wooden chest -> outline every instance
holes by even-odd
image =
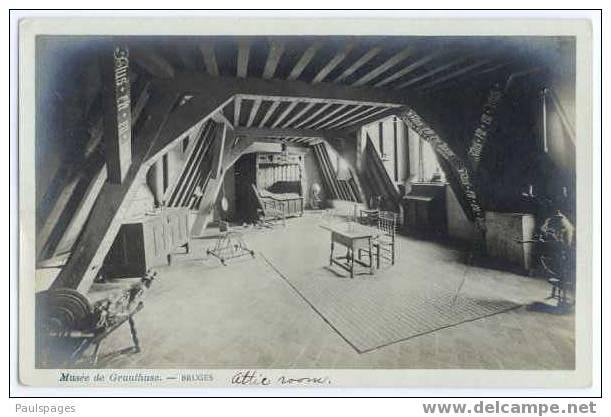
[[[111,278],[131,277],[144,275],[148,269],[168,264],[170,255],[179,247],[189,245],[188,209],[184,208],[176,209],[166,209],[159,214],[141,217],[123,224],[105,260],[103,272],[104,276]]]

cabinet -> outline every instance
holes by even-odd
[[[414,183],[409,194],[403,197],[402,202],[404,217],[404,226],[407,232],[413,232],[422,234],[444,236],[447,232],[446,199],[446,185],[443,183]]]
[[[143,216],[123,223],[105,259],[103,273],[105,277],[114,278],[142,276],[148,269],[160,266],[167,265],[169,261],[169,255],[181,246],[185,246],[188,251],[189,237],[188,208],[168,208],[157,214]]]
[[[282,201],[286,217],[299,216],[303,214],[304,207],[302,185],[304,169],[304,154],[264,153],[254,153],[244,155],[238,160],[235,166],[236,199],[237,217],[244,222],[253,222],[257,220],[258,203],[252,188],[253,183],[259,191],[260,196],[263,200],[267,198]]]
[[[485,212],[486,232],[486,248],[488,256],[504,264],[518,268],[523,272],[528,272],[533,267],[532,260],[533,243],[521,243],[532,240],[535,232],[535,218],[533,214],[515,213]]]

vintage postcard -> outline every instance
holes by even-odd
[[[19,22],[20,269],[19,284],[19,380],[24,385],[66,387],[585,387],[591,384],[592,352],[592,246],[592,33],[588,20],[340,18],[139,18],[28,18]]]

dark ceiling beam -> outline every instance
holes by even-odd
[[[444,76],[435,79],[429,82],[419,86],[417,88],[418,91],[424,90],[452,79],[473,70],[486,64],[490,61],[487,60],[479,60],[465,67],[459,69]]]
[[[503,62],[505,63],[496,64],[490,67],[481,70],[476,72],[477,75],[479,75],[492,72],[497,71],[502,68],[504,68],[510,65],[512,63],[510,62]]]
[[[443,65],[434,68],[417,77],[412,78],[394,88],[398,89],[402,89],[412,85],[424,79],[428,78],[449,68],[462,62],[466,61],[467,58],[463,57],[461,58],[455,59]]]
[[[104,183],[96,201],[91,210],[89,218],[79,236],[76,243],[78,250],[73,251],[67,262],[51,285],[51,288],[75,288],[82,294],[86,294],[103,265],[106,256],[115,238],[124,219],[128,207],[138,191],[150,166],[148,159],[149,154],[159,143],[161,132],[168,122],[170,113],[178,98],[177,94],[153,92],[151,100],[152,104],[148,111],[149,116],[134,141],[134,151],[130,168],[121,184]]]
[[[212,119],[218,123],[227,125],[230,129],[234,129],[235,128],[233,124],[229,121],[223,112],[224,111],[218,111],[212,115]]]
[[[280,42],[276,40],[271,40],[270,42],[268,55],[266,61],[264,68],[263,75],[262,74],[263,79],[270,79],[274,76],[277,66],[282,55],[284,51],[284,43]]]
[[[182,140],[191,127],[198,123],[215,117],[219,117],[223,116],[221,111],[235,98],[230,92],[222,88],[218,88],[214,84],[210,85],[207,93],[198,95],[182,106],[175,109],[168,118],[147,158],[150,164],[154,163],[161,156],[178,141]],[[217,116],[216,113],[221,113],[221,115]]]
[[[358,104],[368,106],[378,106],[399,107],[403,104],[395,103],[357,100],[343,99],[337,99],[313,97],[278,95],[243,94],[239,94],[243,100],[251,100],[262,99],[267,101],[294,102],[302,103],[325,104],[344,104],[351,105]]]
[[[217,77],[219,76],[219,72],[213,43],[205,42],[207,43],[200,44],[199,48],[202,54],[205,66],[207,71],[210,76]]]
[[[243,99],[252,99],[260,98],[267,100],[301,101],[327,103],[327,102],[353,104],[398,106],[406,104],[406,98],[404,94],[398,92],[364,86],[355,87],[325,83],[312,84],[297,80],[264,80],[255,78],[215,77],[195,72],[177,72],[173,80],[154,80],[155,85],[163,90],[170,90],[192,95],[205,94],[212,88],[229,92],[232,95],[241,94]]]
[[[403,49],[399,52],[387,59],[384,63],[373,69],[354,82],[353,85],[358,86],[364,85],[382,74],[398,64],[402,61],[406,59],[412,52],[412,47],[408,47]]]
[[[338,123],[338,121],[342,120],[348,116],[351,115],[361,109],[364,106],[358,105],[350,109],[325,122],[325,123],[318,125],[317,128],[321,129],[330,126],[332,126]]]
[[[273,101],[280,97],[289,97],[293,100],[304,101],[313,101],[321,103],[337,101],[346,103],[340,105],[317,121],[318,123],[329,118],[348,105],[364,105],[368,103],[379,106],[390,106],[398,108],[405,102],[405,96],[389,91],[365,87],[350,87],[325,83],[311,84],[300,81],[247,79],[241,79],[233,77],[213,77],[200,73],[176,73],[175,78],[171,80],[153,79],[152,86],[161,93],[188,94],[195,96],[182,106],[174,110],[162,131],[150,156],[152,160],[158,157],[178,140],[182,139],[185,132],[197,123],[222,109],[233,100],[236,95],[243,95],[242,98],[268,100],[273,102],[259,126],[263,127],[281,101]]]
[[[282,102],[278,101],[273,101],[267,110],[264,116],[261,120],[259,124],[259,127],[263,127],[275,111],[280,104]]]
[[[297,80],[304,70],[311,61],[321,46],[321,42],[315,42],[305,50],[301,57],[291,71],[288,77],[289,80]]]
[[[399,108],[388,108],[384,109],[381,109],[365,117],[366,118],[355,121],[341,127],[342,130],[355,131],[359,128],[367,125],[371,123],[380,121],[390,116],[395,115],[402,109]]]
[[[246,126],[251,127],[254,122],[255,119],[259,109],[262,102],[262,99],[257,99],[255,100],[254,100]]]
[[[295,127],[299,128],[305,125],[312,120],[317,117],[326,110],[333,104],[331,103],[325,103],[318,109],[306,118],[297,124]]]
[[[240,96],[236,96],[234,102],[234,126],[239,126],[240,120],[240,116],[241,104],[242,100]]]
[[[147,49],[134,48],[129,52],[134,61],[147,72],[154,77],[158,78],[167,79],[173,78],[175,74],[174,68],[165,58],[155,51]]]
[[[360,68],[372,59],[379,53],[381,52],[382,48],[378,46],[373,48],[367,52],[351,65],[340,74],[333,82],[339,82],[343,80],[351,75]]]
[[[291,118],[286,122],[283,125],[283,127],[287,127],[299,119],[317,103],[313,102],[310,102],[307,104]]]
[[[267,137],[272,138],[283,138],[287,137],[300,138],[353,138],[350,132],[341,129],[335,130],[302,129],[290,128],[249,128],[239,127],[235,129],[235,134],[239,136],[245,136],[259,138],[263,138]]]
[[[277,127],[290,113],[296,106],[298,103],[298,101],[292,101],[294,102],[290,102],[290,103],[274,122],[271,127]]]
[[[325,121],[332,117],[339,112],[345,109],[348,105],[349,104],[342,104],[332,110],[328,113],[315,121],[307,127],[309,128],[313,128],[321,124]]]
[[[497,72],[510,64],[506,62],[501,64],[491,66],[487,68],[480,71],[476,70],[469,72],[458,77],[458,79],[453,79],[442,83],[428,90],[430,92],[436,92],[456,87],[457,83],[463,83],[474,78],[480,77],[484,77],[488,74]],[[508,70],[506,68],[501,75],[500,78],[501,79],[505,78],[508,74]]]
[[[369,115],[378,111],[380,112],[387,109],[387,107],[371,107],[369,106],[341,121],[336,127],[337,128],[349,125],[353,121],[357,122],[359,118],[365,118],[369,116]]]
[[[408,74],[414,70],[429,62],[434,59],[442,53],[432,53],[421,58],[417,60],[411,64],[396,72],[375,84],[374,87],[381,87],[390,83],[397,79],[402,77]]]
[[[354,47],[354,43],[349,43],[347,46],[338,52],[336,54],[315,76],[312,81],[312,83],[317,83],[321,82],[347,57],[350,52]]]
[[[236,75],[240,78],[246,78],[248,71],[248,66],[250,50],[250,46],[251,44],[249,40],[241,40],[238,45],[237,66],[237,71]]]

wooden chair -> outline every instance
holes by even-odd
[[[396,241],[397,219],[397,214],[386,211],[380,211],[378,215],[378,222],[377,227],[382,233],[377,237],[373,243],[373,246],[376,253],[376,258],[377,268],[380,269],[381,258],[389,262],[393,265],[395,264],[396,254]]]
[[[370,200],[367,208],[360,210],[359,222],[364,225],[373,226],[377,225],[378,221],[378,217],[380,212],[381,202],[381,196],[371,196]]]
[[[286,226],[286,218],[285,202],[281,200],[278,200],[270,196],[263,198],[260,193],[256,185],[252,184],[253,191],[258,203],[259,207],[257,210],[259,222],[259,225],[270,228],[277,224],[278,221],[281,221],[283,226]]]
[[[359,260],[364,256],[370,257],[375,256],[377,269],[380,268],[381,259],[385,260],[394,265],[396,257],[395,249],[396,245],[397,216],[394,212],[380,211],[377,217],[377,228],[381,233],[373,239],[372,246],[373,255],[369,250],[360,247],[357,255]]]

